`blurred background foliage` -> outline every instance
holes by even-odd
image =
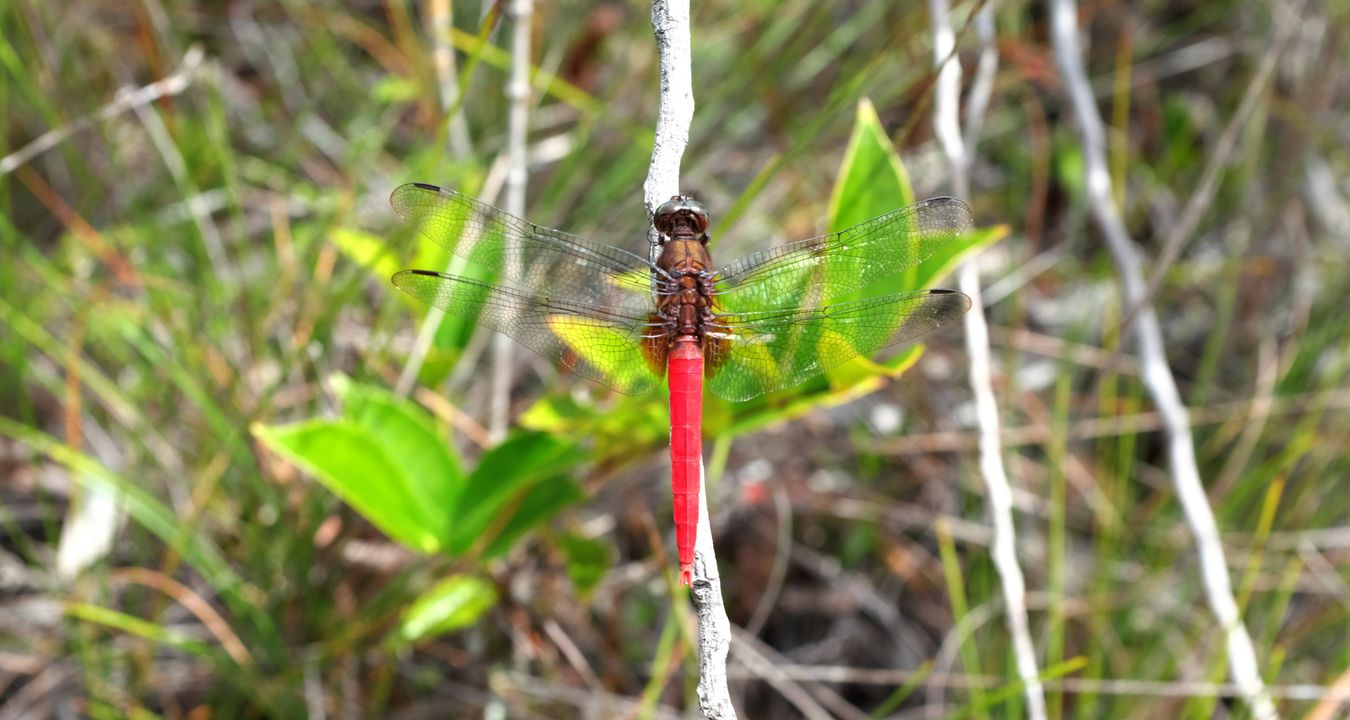
[[[674,588],[663,400],[615,397],[519,352],[512,408],[516,429],[498,446],[487,441],[485,334],[449,317],[408,399],[393,392],[426,309],[407,303],[384,279],[398,267],[442,268],[446,257],[396,224],[386,197],[401,182],[427,180],[493,200],[504,176],[506,54],[500,4],[455,2],[452,27],[435,29],[449,2],[9,2],[1,4],[0,302],[0,717],[671,717],[693,697],[692,617]],[[1271,38],[1271,6],[1224,1],[1083,4],[1088,69],[1111,130],[1110,155],[1125,219],[1152,258],[1209,164],[1223,168],[1217,197],[1156,294],[1173,364],[1194,419],[1199,459],[1264,675],[1277,689],[1348,682],[1350,621],[1350,322],[1341,305],[1350,287],[1350,83],[1345,0],[1309,3],[1233,152],[1215,153]],[[1085,214],[1081,158],[1038,3],[1002,2],[996,12],[1001,64],[968,200],[992,247],[981,255],[1024,565],[1041,668],[1081,679],[1223,681],[1223,634],[1212,622],[1128,337],[1111,264]],[[748,404],[709,403],[710,496],[729,615],[781,666],[835,665],[896,672],[824,683],[807,671],[796,681],[865,715],[1018,717],[1021,710],[989,542],[959,330],[859,369]],[[868,124],[902,155],[917,198],[949,191],[931,128],[931,45],[926,8],[917,3],[695,2],[696,111],[682,181],[713,213],[714,252],[722,260],[822,231],[863,196],[847,186],[850,140]],[[533,21],[529,218],[632,250],[643,247],[641,191],[651,147],[658,81],[647,5],[640,2],[540,3]],[[1244,706],[1209,693],[1056,689],[1050,685],[1052,717],[1244,717]],[[733,661],[734,690],[748,717],[796,718],[799,712],[768,684]],[[1280,703],[1291,716],[1319,707],[1291,689]],[[436,37],[455,48],[453,74],[435,64]],[[446,100],[443,83],[454,76],[463,100]]]

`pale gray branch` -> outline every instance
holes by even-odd
[[[680,192],[679,176],[681,159],[688,140],[694,107],[692,83],[690,9],[689,0],[652,0],[652,22],[659,55],[660,95],[652,159],[644,186],[644,200],[649,218],[659,205]],[[700,678],[698,689],[701,709],[708,718],[736,718],[726,679],[726,661],[730,646],[730,624],[724,608],[706,498],[706,484],[700,459],[699,511],[692,596],[699,620],[698,639]],[[658,252],[653,228],[651,236],[651,256],[654,262]]]
[[[1166,358],[1164,343],[1157,315],[1148,300],[1140,253],[1128,234],[1112,196],[1112,183],[1106,160],[1104,128],[1083,68],[1078,33],[1076,3],[1072,0],[1049,0],[1052,39],[1057,61],[1078,128],[1085,165],[1088,207],[1115,261],[1121,281],[1124,307],[1137,307],[1137,330],[1143,383],[1160,413],[1167,442],[1170,471],[1178,498],[1197,545],[1206,595],[1211,609],[1227,640],[1229,673],[1251,707],[1254,716],[1262,720],[1278,719],[1278,714],[1258,668],[1254,646],[1239,614],[1213,512],[1208,502],[1196,462],[1190,422]]]
[[[508,167],[505,186],[506,194],[505,211],[517,216],[525,215],[525,196],[527,180],[527,145],[528,118],[531,23],[533,12],[533,0],[512,0],[507,9],[512,20],[511,73],[505,92],[509,105],[507,144]],[[489,405],[489,434],[495,441],[505,437],[510,418],[510,392],[512,381],[513,340],[504,334],[494,335],[492,382]],[[523,260],[509,253],[503,260],[509,269]]]
[[[428,5],[428,20],[433,51],[432,56],[439,87],[442,112],[449,113],[460,104],[460,90],[454,49],[450,41],[453,28],[453,7],[450,0],[432,0]],[[469,157],[473,151],[467,124],[461,111],[447,115],[448,145],[450,152],[459,157]]]
[[[992,555],[1001,583],[1008,629],[1013,641],[1017,671],[1024,685],[1028,716],[1033,720],[1045,720],[1046,707],[1027,615],[1025,580],[1016,555],[1016,531],[1012,512],[1013,494],[1001,455],[999,412],[992,385],[992,365],[988,331],[975,259],[964,262],[958,271],[959,288],[972,298],[972,309],[964,316],[966,342],[970,363],[970,381],[976,405],[979,434],[979,467],[988,491],[989,509],[994,529]],[[934,106],[935,132],[951,166],[954,193],[963,198],[970,196],[969,173],[998,63],[997,51],[994,45],[993,1],[986,2],[975,18],[981,50],[977,76],[966,108],[967,135],[962,134],[959,109],[960,101],[961,68],[947,0],[930,0],[935,62],[939,69]]]
[[[163,97],[181,93],[192,84],[204,56],[202,49],[198,46],[192,46],[185,55],[178,70],[161,80],[136,89],[124,88],[118,91],[114,100],[94,113],[80,118],[66,125],[49,130],[18,150],[0,159],[0,176],[5,175],[42,153],[58,145],[68,137],[91,126],[96,122],[114,117],[128,110],[149,104]]]

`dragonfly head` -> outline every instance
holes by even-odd
[[[658,207],[653,216],[653,223],[658,232],[667,237],[699,238],[705,235],[709,224],[709,216],[706,210],[701,204],[690,197],[676,195]]]

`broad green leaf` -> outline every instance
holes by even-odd
[[[430,507],[412,490],[410,481],[397,460],[362,426],[350,420],[331,421],[312,420],[285,426],[252,425],[253,434],[272,450],[312,475],[388,536],[417,551],[431,554],[442,548],[445,534],[445,516]]]
[[[880,377],[897,378],[914,365],[922,355],[924,349],[922,345],[912,345],[904,348],[900,353],[883,361],[877,361],[861,357],[834,369],[828,377],[833,392],[847,392],[859,383],[872,381]]]
[[[565,557],[569,577],[579,593],[585,595],[596,587],[606,571],[612,566],[614,553],[611,545],[607,542],[570,533],[565,533],[558,537],[558,545]]]
[[[552,395],[543,397],[522,414],[519,422],[522,427],[564,437],[586,437],[592,442],[593,456],[605,458],[607,462],[618,464],[634,459],[647,457],[653,447],[664,445],[668,442],[670,426],[666,404],[651,397],[618,396],[609,404],[601,407],[581,402],[573,395]],[[705,428],[709,417],[705,410]]]
[[[493,585],[477,577],[465,575],[458,575],[441,580],[419,596],[404,612],[398,630],[396,644],[409,644],[476,624],[483,614],[497,603],[498,595]]]
[[[826,378],[822,376],[797,387],[770,394],[750,402],[733,404],[716,398],[705,399],[705,416],[720,417],[724,412],[729,418],[724,431],[733,435],[745,434],[797,419],[817,409],[839,406],[881,388],[883,376],[891,373],[891,369],[884,369],[878,374],[863,375],[846,387],[832,388]],[[723,404],[732,405],[729,409],[722,410],[716,407]],[[709,429],[709,434],[720,434],[721,428],[716,433]],[[850,368],[849,373],[859,372]],[[886,365],[876,364],[881,369]]]
[[[388,457],[396,459],[408,481],[409,489],[417,500],[445,518],[455,518],[457,498],[466,480],[451,445],[438,429],[432,417],[416,404],[382,388],[355,383],[343,375],[335,375],[329,380],[343,403],[343,416],[364,428],[371,438],[384,449]]]
[[[629,332],[601,324],[586,318],[561,313],[547,317],[547,328],[561,340],[582,360],[605,375],[613,387],[629,394],[642,394],[654,390],[661,382],[661,378],[651,372],[644,372],[647,362],[640,345],[634,341]]]
[[[972,230],[935,253],[917,266],[913,278],[918,285],[913,289],[922,289],[932,287],[953,271],[968,258],[1007,236],[1009,231],[1008,225],[996,225]]]
[[[458,505],[458,513],[450,530],[449,551],[460,554],[486,541],[490,544],[507,528],[510,517],[503,517],[504,512],[513,516],[532,506],[526,503],[528,494],[541,490],[541,485],[563,481],[563,476],[585,460],[586,455],[574,445],[548,435],[526,431],[517,431],[496,447],[484,454],[470,476]],[[555,511],[563,506],[554,502],[555,496],[549,495],[547,504]],[[566,497],[568,493],[558,493],[557,497]]]
[[[556,434],[571,432],[585,433],[597,418],[598,412],[595,407],[584,404],[571,394],[552,394],[542,396],[521,414],[518,419],[518,424],[523,427],[541,432]]]
[[[910,183],[900,158],[869,101],[863,100],[859,105],[854,129],[831,199],[831,231],[843,230],[916,201]],[[856,298],[874,297],[929,288],[968,256],[1005,235],[1006,227],[975,230],[952,240],[920,263],[890,278],[859,289]],[[866,359],[860,359],[828,372],[832,388],[845,396],[853,396],[865,389],[858,383],[864,383],[869,390],[874,384],[875,373],[869,373]],[[884,374],[896,377],[918,357],[916,353]],[[917,344],[907,352],[921,352]]]
[[[859,104],[854,126],[831,198],[830,207],[830,231],[834,232],[848,228],[890,211],[910,205],[916,201],[906,171],[870,101],[864,98]]]
[[[370,271],[373,276],[385,281],[394,273],[400,269],[401,261],[398,255],[383,238],[354,229],[339,227],[333,230],[330,238],[343,254],[358,264]]]
[[[508,551],[518,539],[536,526],[548,520],[564,508],[585,498],[586,494],[576,483],[567,477],[560,476],[536,484],[523,493],[519,502],[515,504],[508,520],[495,531],[480,557],[490,559]]]

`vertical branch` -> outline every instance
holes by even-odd
[[[512,19],[511,76],[505,91],[510,105],[507,142],[508,167],[505,185],[505,211],[518,217],[524,214],[527,177],[526,144],[528,115],[531,24],[534,0],[511,0],[507,11]],[[514,353],[513,341],[507,336],[499,333],[493,337],[493,369],[488,432],[494,440],[500,440],[505,434],[509,419],[509,407],[512,357]],[[509,253],[502,260],[509,267],[523,260]]]
[[[438,75],[441,105],[444,112],[448,113],[450,151],[466,157],[473,151],[463,114],[455,108],[461,104],[461,92],[456,71],[454,51],[449,42],[453,26],[453,18],[450,0],[432,0],[429,6],[429,20],[433,51],[434,66]],[[395,393],[405,397],[411,392],[444,318],[444,311],[433,306],[428,310],[421,323],[412,349],[395,385]],[[492,182],[497,165],[494,165],[478,198],[492,204],[500,186]],[[449,272],[460,259],[451,256],[445,269]],[[525,99],[511,105],[511,112],[515,112],[518,104],[524,115]],[[525,48],[526,59],[528,63],[528,43]],[[508,152],[512,142],[508,137]],[[501,343],[499,337],[492,342]]]
[[[644,200],[649,217],[662,202],[679,193],[680,162],[688,140],[694,107],[691,60],[690,0],[652,0],[652,22],[659,55],[660,89],[659,105],[652,159],[644,186]],[[701,709],[707,717],[717,720],[736,717],[727,685],[726,662],[730,644],[730,623],[724,609],[706,499],[706,485],[700,457],[699,515],[695,549],[695,565],[692,597],[698,618],[698,646],[700,673],[698,692]],[[653,228],[651,254],[654,261],[658,252]]]
[[[1016,535],[1012,509],[1012,492],[1001,456],[1000,419],[992,386],[991,355],[975,259],[964,262],[958,271],[959,288],[972,298],[972,308],[964,317],[966,343],[970,362],[970,383],[976,403],[979,437],[979,465],[987,490],[994,531],[992,550],[994,563],[1001,580],[1008,629],[1013,641],[1017,671],[1024,685],[1029,719],[1045,720],[1046,706],[1026,609],[1025,580],[1014,550]],[[998,63],[997,51],[993,43],[993,1],[984,3],[974,20],[982,48],[977,73],[967,104],[966,135],[962,134],[959,108],[961,71],[947,0],[929,0],[936,62],[939,66],[934,108],[935,132],[951,167],[954,192],[963,198],[970,194],[969,173]]]
[[[1156,312],[1147,299],[1140,252],[1130,238],[1112,198],[1112,185],[1105,158],[1104,128],[1083,68],[1079,43],[1075,0],[1049,0],[1052,42],[1063,80],[1077,122],[1085,164],[1087,197],[1093,219],[1099,227],[1120,275],[1124,306],[1135,309],[1142,379],[1162,418],[1168,449],[1170,471],[1178,498],[1197,545],[1203,583],[1209,605],[1226,638],[1230,675],[1258,720],[1271,720],[1279,716],[1258,669],[1254,646],[1239,614],[1213,512],[1207,500],[1196,462],[1189,418],[1166,358],[1164,344]]]
[[[453,10],[451,0],[431,0],[428,7],[428,19],[433,50],[433,62],[439,86],[442,112],[448,113],[459,104],[460,92],[454,50],[450,42],[453,25]],[[449,149],[454,156],[467,157],[471,152],[471,144],[466,121],[460,111],[446,117]]]
[[[659,56],[660,90],[658,113],[652,159],[644,186],[644,199],[649,216],[663,202],[679,192],[679,176],[682,154],[687,144],[694,108],[692,81],[689,0],[652,0],[652,20]]]

